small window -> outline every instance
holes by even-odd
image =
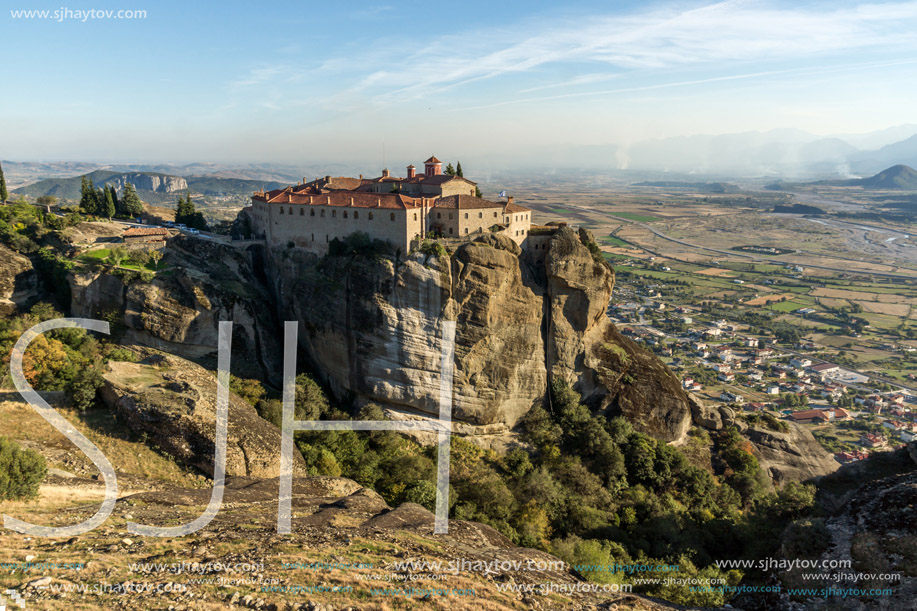
[[[310,216],[315,216],[315,211],[316,210],[312,209],[310,211]]]
[[[453,232],[453,228],[450,227],[448,230],[448,231],[451,235]]]
[[[291,216],[293,214],[292,209],[292,207],[289,207],[288,212]]]
[[[336,217],[336,210],[332,210],[332,217]]]
[[[328,234],[326,234],[326,242],[329,242],[330,241],[329,238]]]
[[[284,210],[281,206],[280,210],[280,214],[282,215],[284,214]]]
[[[437,216],[438,220],[440,218],[442,218],[441,212],[440,214],[438,211]]]
[[[325,211],[323,208],[320,212],[320,216],[323,217],[325,216]]]
[[[300,208],[300,216],[304,216],[304,208]]]
[[[498,216],[498,214],[495,210],[494,214],[494,218],[497,218]]]
[[[354,219],[358,219],[358,211],[354,211]]]
[[[466,226],[465,231],[464,233],[467,234],[469,233],[469,227],[468,229]]]
[[[311,241],[315,242],[314,234],[313,232],[311,235]]]
[[[343,213],[343,218],[348,218],[348,213],[349,212],[345,211]]]
[[[395,221],[395,213],[391,213],[390,215],[390,219],[391,221]]]
[[[467,213],[465,213],[464,216],[465,219],[468,219],[469,218],[469,214]]]
[[[449,213],[448,216],[449,219],[451,220],[453,217],[452,213]]]
[[[483,213],[481,212],[479,212],[479,219],[482,218],[483,218]]]
[[[371,212],[368,213],[368,218],[369,220],[373,220],[373,213]]]
[[[418,217],[416,211],[413,216],[413,220],[416,221],[418,220]]]

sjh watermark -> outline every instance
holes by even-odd
[[[76,21],[84,23],[91,20],[141,20],[147,18],[147,11],[143,9],[123,9],[119,10],[109,9],[72,9],[63,6],[56,9],[10,9],[12,19],[40,20],[53,21],[60,23],[67,21]]]
[[[441,320],[436,324],[441,348],[439,403],[439,419],[418,421],[295,421],[294,408],[298,322],[286,321],[284,328],[283,405],[277,528],[279,534],[291,534],[292,502],[293,433],[300,430],[321,431],[351,430],[356,431],[432,431],[438,433],[437,489],[434,528],[434,534],[448,533],[448,520],[452,395],[454,367],[456,322]],[[100,470],[105,486],[105,496],[96,514],[79,524],[61,527],[40,526],[3,515],[3,527],[17,532],[38,537],[73,537],[93,530],[106,521],[114,509],[118,494],[117,477],[111,463],[98,447],[76,429],[35,391],[26,379],[23,370],[23,357],[30,343],[43,333],[59,328],[78,328],[109,334],[109,324],[104,321],[80,318],[61,318],[42,322],[25,331],[17,341],[11,353],[10,368],[15,388],[36,412],[78,447]],[[219,324],[215,441],[213,486],[209,503],[205,511],[193,521],[179,526],[158,527],[129,522],[127,528],[129,533],[142,536],[179,537],[193,534],[206,526],[216,517],[222,506],[225,485],[232,322],[222,320]]]

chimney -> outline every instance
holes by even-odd
[[[381,198],[378,198],[377,201],[377,207],[381,207]]]
[[[313,199],[312,196],[310,196],[309,201],[310,205],[311,204],[313,203]]]
[[[362,182],[363,178],[363,175],[361,174],[360,173],[359,178]]]
[[[302,184],[306,184],[307,182],[307,181],[306,177],[303,177]]]
[[[325,181],[328,182],[332,181],[331,180],[331,176],[330,175],[326,175],[325,177]]]
[[[415,177],[416,175],[416,167],[412,164],[408,166],[407,167],[407,178],[411,179]]]
[[[387,169],[383,169],[382,173],[382,177],[385,178],[389,177],[390,175],[390,171]]]
[[[354,204],[354,199],[352,196],[350,199],[350,206],[353,206]]]
[[[514,200],[514,197],[512,196],[508,196],[507,199],[507,204],[512,204]]]

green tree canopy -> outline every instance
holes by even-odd
[[[0,168],[0,201],[5,202],[9,197],[7,186],[1,165]]]
[[[143,205],[134,187],[131,183],[127,183],[124,188],[124,191],[120,201],[121,208],[126,215],[133,217],[137,217],[143,213]]]

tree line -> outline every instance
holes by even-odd
[[[95,187],[91,178],[83,175],[81,183],[81,197],[79,205],[80,209],[84,214],[104,217],[110,219],[115,216],[135,218],[143,213],[143,205],[134,187],[130,182],[125,185],[121,197],[119,197],[116,190],[109,184],[100,189]]]

